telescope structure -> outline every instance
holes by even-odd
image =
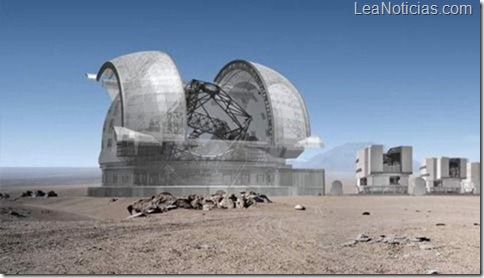
[[[270,68],[250,61],[236,60],[225,65],[211,82],[193,79],[187,81],[183,80],[174,62],[168,54],[158,51],[145,51],[120,56],[104,63],[97,74],[88,74],[88,78],[97,80],[106,90],[112,101],[104,122],[99,163],[102,170],[102,186],[88,188],[89,196],[148,196],[161,192],[183,195],[192,194],[209,194],[221,190],[232,192],[251,190],[271,195],[311,195],[324,194],[324,169],[294,169],[286,163],[286,159],[297,158],[308,145],[321,144],[318,137],[311,136],[309,119],[305,104],[296,87],[281,74]]]

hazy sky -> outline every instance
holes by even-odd
[[[85,79],[84,72],[96,72],[103,62],[119,55],[142,50],[159,50],[171,53],[184,79],[196,78],[210,81],[224,64],[233,59],[248,59],[274,68],[289,78],[302,93],[310,114],[312,133],[321,137],[326,144],[326,149],[348,142],[370,141],[388,145],[413,145],[415,159],[443,155],[467,157],[479,161],[480,147],[480,50],[479,1],[472,1],[474,15],[468,16],[354,16],[354,1],[291,0],[183,1],[0,1],[0,166],[96,166],[100,147],[102,126],[110,101],[100,84]],[[360,5],[371,3],[359,0]],[[446,1],[432,1],[440,4]]]

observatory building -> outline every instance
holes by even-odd
[[[468,162],[467,165],[467,172],[466,179],[463,180],[462,185],[463,193],[469,193],[480,194],[481,180],[481,171],[480,162]]]
[[[420,169],[420,176],[426,181],[427,191],[429,193],[461,193],[461,184],[464,179],[466,179],[467,173],[467,159],[463,158],[457,158],[441,157],[437,158],[427,158],[423,160]]]
[[[311,135],[309,119],[305,104],[296,87],[278,72],[260,64],[243,60],[236,60],[225,64],[211,82],[192,79],[187,81],[182,78],[174,62],[168,54],[157,51],[133,53],[118,57],[104,63],[97,74],[88,74],[88,78],[98,80],[112,99],[104,123],[99,161],[102,172],[102,186],[89,188],[87,193],[92,196],[148,196],[163,191],[175,194],[207,194],[222,190],[229,192],[252,190],[272,195],[311,195],[324,194],[324,169],[294,169],[286,163],[286,159],[297,158],[308,145],[321,145],[319,138]]]
[[[402,146],[390,148],[385,154],[383,145],[371,145],[357,152],[356,167],[357,189],[360,194],[387,193],[408,194],[409,177],[412,173],[412,147],[408,146]]]

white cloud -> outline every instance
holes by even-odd
[[[324,146],[324,144],[321,139],[317,136],[311,136],[299,141],[298,141],[296,145],[299,146],[301,146],[305,148],[323,148]]]

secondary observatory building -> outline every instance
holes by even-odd
[[[467,159],[463,158],[435,157],[424,159],[420,167],[420,176],[426,181],[427,191],[429,193],[461,193],[462,189],[461,184],[467,177]]]
[[[356,170],[357,186],[358,192],[362,194],[386,193],[408,194],[409,177],[412,173],[412,147],[408,146],[400,146],[391,148],[384,153],[384,145],[371,145],[358,151],[356,159]]]
[[[466,179],[464,179],[462,183],[462,187],[463,193],[469,193],[480,194],[481,180],[481,169],[480,162],[468,162],[467,165],[467,172]]]
[[[88,193],[92,196],[146,196],[165,191],[175,194],[208,194],[220,190],[232,192],[252,190],[272,195],[311,195],[324,194],[324,170],[294,169],[286,163],[286,159],[298,157],[307,146],[321,146],[319,138],[311,135],[309,117],[301,94],[289,80],[275,70],[260,64],[244,60],[235,60],[225,64],[211,82],[193,79],[183,80],[174,62],[168,54],[158,51],[135,52],[118,57],[104,63],[97,74],[88,74],[89,78],[99,81],[111,97],[111,103],[104,122],[99,160],[102,171],[102,186],[89,188]]]

